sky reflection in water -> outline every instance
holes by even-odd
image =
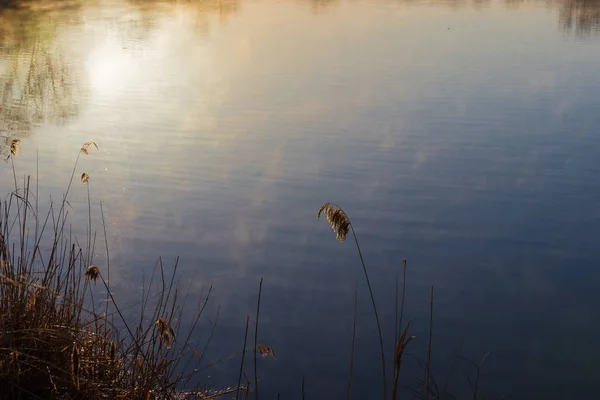
[[[360,300],[355,395],[375,395],[379,384],[376,336],[355,249],[336,244],[333,233],[315,214],[322,202],[335,201],[348,211],[357,229],[374,280],[389,345],[393,328],[393,282],[403,257],[409,259],[409,315],[415,318],[415,334],[425,338],[428,286],[437,287],[435,358],[443,375],[461,341],[468,357],[478,358],[490,350],[484,382],[491,393],[522,397],[566,398],[576,386],[584,393],[593,393],[600,350],[595,340],[600,328],[594,317],[599,301],[592,296],[600,276],[594,269],[598,231],[598,115],[600,47],[597,35],[600,5],[595,1],[469,2],[445,1],[339,1],[231,2],[60,2],[0,11],[0,153],[5,159],[12,139],[21,138],[21,153],[14,163],[19,175],[35,173],[38,156],[40,192],[58,199],[66,186],[81,143],[96,140],[101,150],[81,159],[78,171],[89,172],[97,225],[100,221],[98,201],[104,200],[114,280],[125,303],[136,304],[143,274],[147,277],[160,254],[168,266],[179,255],[183,282],[193,281],[194,294],[211,283],[216,285],[215,305],[221,305],[220,334],[213,344],[214,358],[239,348],[245,315],[253,313],[258,279],[265,277],[261,335],[278,352],[278,362],[261,361],[265,390],[296,395],[302,374],[307,378],[308,395],[341,397],[346,385],[354,289],[358,284]],[[87,211],[84,185],[74,185],[71,198],[73,230],[83,236]],[[209,372],[223,384],[236,373],[236,360]],[[14,183],[11,162],[0,168],[0,182],[8,192]],[[105,257],[99,251],[96,264],[102,265]]]

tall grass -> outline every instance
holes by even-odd
[[[14,172],[15,188],[0,204],[0,399],[105,399],[109,398],[154,399],[199,398],[215,397],[220,394],[198,386],[184,387],[193,381],[191,377],[204,361],[206,346],[200,352],[191,346],[193,336],[212,292],[211,287],[203,298],[195,314],[186,335],[177,335],[183,310],[191,286],[184,288],[176,280],[177,262],[169,273],[160,259],[156,265],[149,283],[142,293],[139,322],[127,320],[109,288],[109,262],[104,266],[92,265],[96,237],[91,226],[90,175],[82,173],[81,181],[87,185],[89,220],[83,249],[68,226],[68,197],[81,154],[87,154],[96,143],[86,142],[78,154],[66,191],[59,204],[50,203],[47,213],[40,215],[36,188],[32,190],[29,177],[20,186]],[[10,157],[17,156],[16,148]]]

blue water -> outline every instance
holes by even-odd
[[[211,361],[237,352],[237,356],[199,374],[201,381],[223,386],[236,384],[246,315],[254,319],[259,279],[264,278],[258,341],[273,346],[278,360],[259,359],[262,398],[299,398],[303,375],[308,399],[345,397],[349,368],[355,287],[359,301],[353,398],[380,398],[380,361],[375,325],[358,256],[351,240],[341,246],[326,222],[315,218],[321,203],[332,201],[344,207],[354,224],[375,291],[391,366],[395,283],[404,259],[408,260],[406,314],[419,341],[412,341],[402,385],[415,387],[415,365],[427,355],[430,287],[434,286],[433,375],[442,387],[462,343],[461,355],[478,362],[489,352],[482,369],[481,393],[493,398],[595,398],[600,357],[596,261],[599,257],[600,149],[600,38],[597,34],[600,3],[584,1],[513,2],[375,1],[234,1],[176,2],[126,2],[55,3],[0,11],[0,148],[5,158],[12,138],[21,138],[20,155],[14,159],[18,177],[39,172],[39,192],[59,199],[66,187],[81,143],[93,139],[101,149],[80,158],[72,191],[70,216],[76,234],[84,235],[87,218],[86,188],[76,180],[82,170],[89,173],[95,225],[100,228],[99,202],[103,200],[115,293],[125,305],[135,305],[159,255],[169,269],[179,255],[179,277],[192,287],[191,304],[212,283],[216,287],[196,341],[203,344],[219,306],[217,334],[210,346]],[[448,387],[462,399],[476,370],[459,360]],[[12,162],[0,165],[0,181],[6,194],[14,187]],[[99,243],[95,261],[101,269],[107,261]]]

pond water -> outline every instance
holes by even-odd
[[[18,157],[0,164],[2,197],[28,174],[39,179],[40,202],[59,198],[66,189],[80,146],[92,139],[100,149],[80,158],[75,174],[88,171],[95,225],[101,232],[99,201],[103,202],[115,296],[134,307],[159,255],[168,269],[179,255],[178,277],[192,285],[192,298],[212,284],[216,286],[197,341],[202,344],[218,306],[221,310],[210,353],[212,361],[241,350],[246,315],[254,318],[259,280],[264,277],[258,341],[273,346],[278,360],[259,359],[262,397],[300,398],[301,377],[305,378],[306,398],[341,398],[346,394],[352,334],[354,294],[358,287],[357,346],[353,385],[354,398],[381,398],[378,338],[358,255],[352,241],[340,245],[326,222],[315,218],[320,205],[331,200],[349,212],[375,289],[390,366],[393,340],[395,283],[404,259],[408,259],[406,309],[415,336],[402,385],[417,388],[411,369],[427,354],[430,286],[435,287],[432,372],[441,387],[451,369],[450,387],[459,398],[469,392],[467,374],[473,381],[475,369],[461,359],[453,370],[456,351],[478,363],[489,351],[481,374],[481,393],[512,399],[594,397],[600,388],[599,272],[600,202],[600,2],[593,0],[538,1],[222,0],[167,2],[98,0],[15,4],[0,10],[0,154],[6,159],[12,139],[21,139]],[[70,217],[75,235],[86,235],[87,188],[76,180],[70,193]],[[219,386],[237,383],[238,356],[200,373],[199,380]],[[99,244],[95,260],[102,269],[106,255]]]

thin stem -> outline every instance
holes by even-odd
[[[70,179],[67,188],[66,192],[64,193],[63,200],[58,214],[60,218],[61,215],[62,216],[64,209],[65,204],[67,203],[67,199],[70,188],[72,184],[75,173],[81,153],[81,152],[82,151],[78,152],[78,155],[74,164]]]
[[[395,354],[394,363],[394,374],[392,384],[392,395],[391,399],[395,400],[397,396],[398,382],[401,367],[402,355]],[[403,273],[402,296],[400,310],[400,316],[399,327],[402,329],[405,298],[406,286],[406,266],[407,262],[406,259],[403,259]],[[395,343],[396,349],[399,341],[405,341],[405,337],[401,337],[396,333],[396,339],[397,343]],[[397,293],[398,289],[398,280],[396,280],[396,309],[398,304],[398,297]],[[398,325],[396,325],[396,332],[399,330]],[[405,336],[404,333],[408,331],[406,330],[400,335]],[[398,315],[398,311],[396,310],[396,316]],[[401,345],[405,345],[402,342]]]
[[[392,395],[391,399],[394,400],[397,398],[398,382],[401,369],[402,358],[402,354],[398,354],[397,356],[396,354],[397,360],[395,360],[394,371],[394,376],[392,384]],[[402,340],[402,337],[397,340]]]
[[[249,316],[247,316],[244,341],[242,352],[242,357],[240,365],[240,369],[239,374],[237,387],[236,394],[236,400],[238,400],[241,386],[241,381],[243,373],[243,368],[245,356],[246,348],[248,333],[249,320]]]
[[[259,400],[258,399],[259,395],[258,394],[259,390],[258,389],[258,384],[257,361],[257,353],[256,355],[257,349],[259,320],[260,306],[261,297],[263,280],[261,276],[259,287],[257,304],[256,319],[254,337],[254,349],[253,353],[254,357],[254,369],[255,391],[255,399]]]
[[[476,400],[478,395],[480,378],[480,373],[484,363],[489,354],[490,353],[486,353],[477,367],[477,372],[476,376],[474,392],[473,399]]]
[[[11,154],[10,156],[13,174],[14,184],[16,197],[18,198],[18,186],[16,174],[16,171],[14,163],[14,156]],[[19,225],[21,225],[21,215],[20,206],[17,206],[17,214]],[[21,236],[20,240],[22,241],[23,239]],[[26,203],[25,205],[25,209],[27,207]],[[20,230],[18,234],[21,234]],[[25,260],[21,260],[22,262]]]
[[[123,315],[110,291],[108,291],[108,296],[109,294],[110,299],[114,306],[116,311],[125,327],[132,339],[132,340],[140,354],[144,355],[144,351],[136,339],[136,337],[133,333],[126,321]],[[100,272],[99,276],[104,286],[107,288],[107,283]],[[145,360],[145,357],[142,358]]]
[[[92,243],[91,245],[92,237],[92,233],[91,210],[91,203],[90,188],[90,184],[89,180],[86,184],[87,188],[88,206],[88,231],[87,262],[87,266],[91,265],[92,264],[93,254],[91,254],[92,248]]]
[[[39,150],[36,150],[36,211],[35,209],[36,219],[35,238],[36,242],[38,240],[39,226],[39,220],[38,216],[39,210],[39,175]],[[33,257],[32,260],[32,265],[35,258],[36,251],[36,247],[34,247]]]
[[[451,367],[443,389],[443,393],[446,394],[447,392],[447,388],[449,384],[450,380],[455,369],[456,365],[461,353],[463,345],[461,343],[458,351],[457,351],[456,355],[453,360],[452,366]]]
[[[106,290],[110,295],[110,261],[108,241],[107,237],[105,219],[103,209],[103,204],[100,200],[100,207],[102,218],[102,222],[104,235],[104,239],[106,251],[107,278],[106,283]],[[106,302],[105,311],[106,315],[108,315],[108,311],[109,301]],[[105,328],[105,334],[106,332],[106,326]],[[108,295],[107,298],[108,301]],[[143,317],[143,312],[142,315]]]
[[[398,327],[399,305],[399,276],[397,272],[396,271],[395,288],[395,295],[394,300],[395,308],[394,317],[395,315],[394,332],[394,345],[395,347],[396,343],[398,336],[398,332],[399,328]]]
[[[364,260],[357,237],[357,236],[352,224],[350,222],[350,228],[352,232],[359,255],[361,263],[367,284],[374,312],[379,336],[382,364],[383,390],[383,396],[384,400],[387,398],[386,372],[385,361],[385,353],[381,328],[380,321],[372,288]]]

